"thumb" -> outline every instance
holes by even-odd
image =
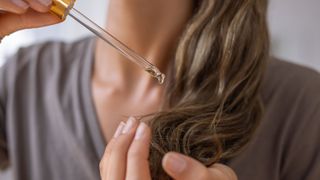
[[[220,164],[216,164],[209,168],[208,168],[196,160],[181,154],[172,152],[168,152],[164,157],[162,163],[164,169],[170,176],[176,180],[195,180],[193,179],[202,180],[206,180],[210,179],[219,180],[237,180],[237,176],[236,175],[232,169],[224,165]]]
[[[164,157],[162,161],[162,165],[165,171],[173,178],[177,180],[192,180],[196,179],[201,180],[208,179],[209,175],[209,171],[208,171],[206,166],[203,165],[199,162],[191,158],[178,153],[172,152],[168,152]]]

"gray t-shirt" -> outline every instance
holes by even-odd
[[[22,49],[0,69],[0,165],[5,163],[9,159],[16,180],[91,180],[100,179],[98,165],[106,145],[99,127],[91,92],[91,71],[93,66],[95,39],[87,38],[74,43],[49,42]],[[320,75],[314,71],[299,66],[276,60],[270,60],[265,78],[262,95],[266,109],[265,116],[254,137],[245,150],[228,164],[238,173],[239,180],[277,180],[281,179],[290,180],[320,180]]]

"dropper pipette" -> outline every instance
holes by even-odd
[[[135,63],[141,67],[153,77],[157,79],[160,84],[164,84],[165,75],[155,66],[149,62],[144,58],[135,52],[120,41],[111,34],[84,15],[79,11],[73,7],[75,0],[53,0],[53,4],[50,10],[57,15],[63,20],[65,19],[67,15],[71,16],[74,19],[93,33],[100,38],[113,47],[130,60]]]

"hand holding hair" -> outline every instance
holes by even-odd
[[[151,180],[151,176],[148,159],[151,137],[151,129],[146,124],[131,117],[127,123],[120,123],[112,139],[106,148],[105,152],[100,163],[100,173],[102,180]],[[209,179],[218,180],[237,180],[237,177],[232,169],[222,164],[216,164],[209,168],[206,167],[199,162],[189,157],[173,152],[169,152],[164,156],[162,164],[165,171],[175,180],[211,180]]]
[[[234,171],[230,168],[229,167],[222,164],[215,164],[209,168],[208,168],[199,162],[191,158],[181,154],[173,152],[168,152],[163,159],[163,164],[162,162],[163,167],[165,170],[173,179],[178,180],[237,180],[237,177]]]

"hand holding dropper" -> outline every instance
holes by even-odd
[[[158,80],[159,84],[163,84],[165,79],[165,75],[155,66],[139,55],[113,36],[108,32],[99,26],[94,22],[73,7],[76,0],[54,0],[50,11],[57,15],[60,19],[64,20],[68,15],[70,16],[97,36],[113,47],[117,50],[123,55],[141,67],[153,77]]]

